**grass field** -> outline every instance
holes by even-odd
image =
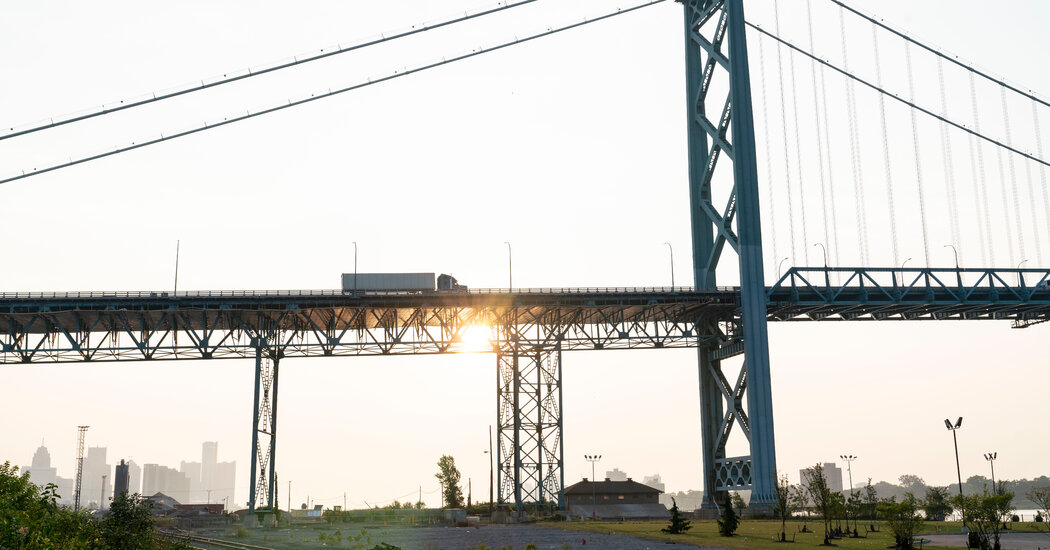
[[[787,523],[786,530],[789,542],[794,535],[794,542],[780,543],[774,540],[780,530],[780,521],[771,520],[743,519],[734,537],[723,537],[719,535],[716,520],[693,520],[691,529],[685,534],[669,535],[659,531],[669,524],[665,521],[641,522],[563,522],[544,524],[551,527],[577,531],[627,535],[657,541],[666,541],[708,546],[748,549],[777,550],[819,547],[823,541],[823,525],[820,520],[807,522],[812,533],[801,533],[802,522],[792,520]],[[880,531],[863,534],[863,522],[860,530],[861,538],[845,538],[831,540],[835,547],[844,550],[867,550],[883,549],[894,546],[893,534],[886,526],[877,526]],[[960,532],[961,524],[956,522],[928,522],[920,529],[919,533]],[[1045,528],[1043,524],[1025,523],[1010,523],[1011,531],[1032,531]]]

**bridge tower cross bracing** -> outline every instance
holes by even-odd
[[[253,521],[257,521],[256,512],[262,508],[271,514],[270,520],[276,521],[275,509],[277,505],[274,498],[276,489],[275,482],[278,381],[280,354],[260,343],[255,349],[256,360],[255,373],[252,451],[249,515]]]
[[[700,290],[716,289],[716,271],[726,243],[738,256],[741,294],[741,317],[724,330],[710,322],[702,332],[719,335],[718,344],[701,344],[698,349],[701,407],[701,428],[705,507],[712,507],[728,490],[752,489],[751,506],[768,506],[773,501],[776,471],[766,313],[767,302],[763,271],[756,151],[742,0],[678,0],[684,6],[688,141],[688,169],[695,286]],[[726,457],[726,444],[734,425],[739,425],[750,446],[749,456]],[[722,361],[742,353],[745,358],[735,385],[730,386],[722,370]],[[732,164],[731,177],[715,177],[723,156]],[[713,186],[722,185],[717,196],[725,200],[724,208],[716,206]],[[742,405],[746,396],[747,412]]]
[[[511,334],[497,354],[497,471],[498,503],[513,504],[517,512],[521,514],[525,507],[551,507],[564,508],[564,486],[561,405],[562,401],[561,346],[556,342],[552,345],[524,345],[515,334]]]

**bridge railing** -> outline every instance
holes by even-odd
[[[375,290],[343,291],[336,289],[276,290],[190,290],[174,292],[168,291],[52,291],[30,292],[0,292],[0,299],[154,299],[244,297],[248,298],[313,297],[355,297],[415,295],[441,296],[446,295],[498,295],[574,294],[671,293],[693,293],[695,288],[686,286],[670,287],[553,287],[531,288],[487,288],[444,290]],[[736,287],[718,287],[717,291],[736,291]]]

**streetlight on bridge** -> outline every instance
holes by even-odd
[[[673,252],[673,248],[670,242],[664,242],[663,244],[667,245],[669,249],[670,262],[671,276],[671,283],[672,291],[675,286],[674,279],[674,267]]]
[[[777,276],[778,282],[781,277],[781,267],[784,261],[786,261],[790,258],[786,257],[783,257],[778,264],[777,271]]]
[[[511,244],[507,241],[505,241],[508,251],[508,263],[509,285],[509,290],[513,291],[512,263],[512,249]]]
[[[830,287],[830,283],[828,267],[828,260],[826,248],[823,243],[818,242],[813,245],[814,247],[819,246],[821,247],[823,253],[824,263],[825,285],[826,287]]]
[[[949,247],[953,250],[955,261],[955,269],[957,274],[957,278],[958,286],[961,290],[962,287],[961,274],[959,262],[958,252],[956,248],[953,244],[945,244],[944,247]]]

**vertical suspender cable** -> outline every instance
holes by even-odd
[[[828,192],[829,192],[832,235],[834,239],[834,244],[830,253],[832,263],[836,265],[841,265],[838,247],[840,234],[837,219],[837,210],[835,198],[835,190],[833,173],[833,156],[830,152],[830,128],[828,118],[827,98],[825,73],[822,65],[820,75],[821,111],[823,122],[824,146],[828,152],[827,159],[829,179],[828,180]]]
[[[823,138],[820,123],[820,117],[817,93],[817,65],[811,57],[810,62],[811,68],[813,107],[816,137],[820,188],[824,242],[828,248],[832,248],[831,235],[829,229],[826,174],[824,168],[824,153]],[[815,51],[811,11],[811,0],[806,0],[807,12],[807,26],[809,41],[809,47],[811,52]]]
[[[1046,230],[1042,234],[1044,237],[1050,235],[1050,190],[1048,190],[1048,185],[1045,166],[1039,165],[1040,180],[1042,192],[1044,212],[1044,221],[1046,225]],[[1040,158],[1043,158],[1043,147],[1039,115],[1036,102],[1032,99],[1032,117],[1036,142],[1036,149]],[[1032,199],[1035,200],[1033,195]]]
[[[893,266],[900,265],[897,221],[896,219],[892,171],[889,151],[888,134],[884,94],[878,94],[882,136],[884,164],[890,221],[890,226],[892,246]],[[878,27],[872,24],[872,31],[876,79],[877,86],[882,87],[881,68],[879,52]]]
[[[963,249],[960,238],[958,203],[956,192],[954,167],[951,140],[948,127],[945,123],[941,122],[942,157],[944,162],[945,182],[948,199],[949,220],[950,224],[952,243],[957,249],[958,261],[963,264]],[[942,114],[946,119],[948,115],[942,58],[938,58],[937,65]]]
[[[846,79],[846,93],[850,139],[851,160],[852,162],[859,245],[861,265],[868,265],[866,210],[863,191],[864,191],[862,162],[860,154],[856,112],[855,90],[851,79]],[[844,68],[848,73],[849,67],[844,18],[844,12],[840,6],[839,13]]]
[[[1018,185],[1015,168],[1015,157],[1013,153],[1007,152],[1014,204],[1014,210],[1013,215],[1016,221],[1020,260],[1026,260],[1023,223],[1021,209],[1021,194]],[[1000,88],[1001,101],[1002,105],[1007,144],[1013,147],[1011,127],[1005,88]],[[1036,223],[1036,213],[1034,201],[1035,197],[1032,193],[1030,176],[1028,180],[1029,202],[1033,217],[1032,222],[1034,227]],[[1036,244],[1037,255],[1041,256],[1040,246],[1037,239]]]
[[[766,173],[765,181],[767,186],[770,230],[765,233],[770,235],[773,255],[772,261],[766,265],[771,267],[780,262],[777,240],[777,230],[775,200],[772,166],[769,125],[769,114],[767,98],[766,77],[764,62],[764,52],[763,45],[765,40],[763,35],[759,34],[757,38],[758,47],[762,117],[762,121],[764,136],[765,165]]]
[[[1005,232],[1009,252],[1008,265],[1013,266],[1017,261],[1014,248],[1014,237],[1011,228],[1011,221],[1008,192],[1008,188],[1003,163],[1003,149],[1000,147],[996,147],[996,156],[1000,187],[999,190],[1002,206],[1002,221],[1001,226]]]
[[[918,130],[915,109],[911,109],[910,113],[916,172],[917,185],[924,252],[925,265],[929,266],[930,262],[928,229],[925,200],[922,176],[921,154],[918,136]],[[915,102],[914,82],[910,49],[910,43],[906,43],[905,47],[909,94],[911,101]]]
[[[781,114],[785,169],[784,175],[787,194],[791,249],[791,255],[793,262],[798,260],[799,256],[797,252],[792,194],[791,173],[786,111],[786,104],[784,94],[784,80],[782,58],[783,45],[778,44],[777,50],[778,72],[780,83],[780,96]],[[774,12],[776,32],[780,36],[779,11],[775,2],[774,5]]]
[[[795,129],[796,163],[798,171],[798,187],[800,208],[803,249],[803,253],[806,265],[809,265],[808,253],[810,246],[808,239],[808,233],[806,216],[805,181],[803,174],[800,131],[799,128],[801,124],[798,115],[798,96],[799,90],[797,82],[795,69],[794,54],[789,51],[789,70],[792,83],[793,125]]]
[[[975,196],[979,189],[978,210],[979,217],[983,210],[984,229],[982,233],[982,246],[987,248],[988,256],[984,266],[993,267],[997,264],[994,244],[992,239],[991,224],[991,216],[986,181],[986,174],[983,153],[983,142],[976,140],[971,133],[970,139],[972,159],[973,144],[976,143],[978,170],[975,174]],[[971,72],[969,77],[971,96],[971,103],[974,122],[974,129],[978,134],[981,130],[974,76]]]

